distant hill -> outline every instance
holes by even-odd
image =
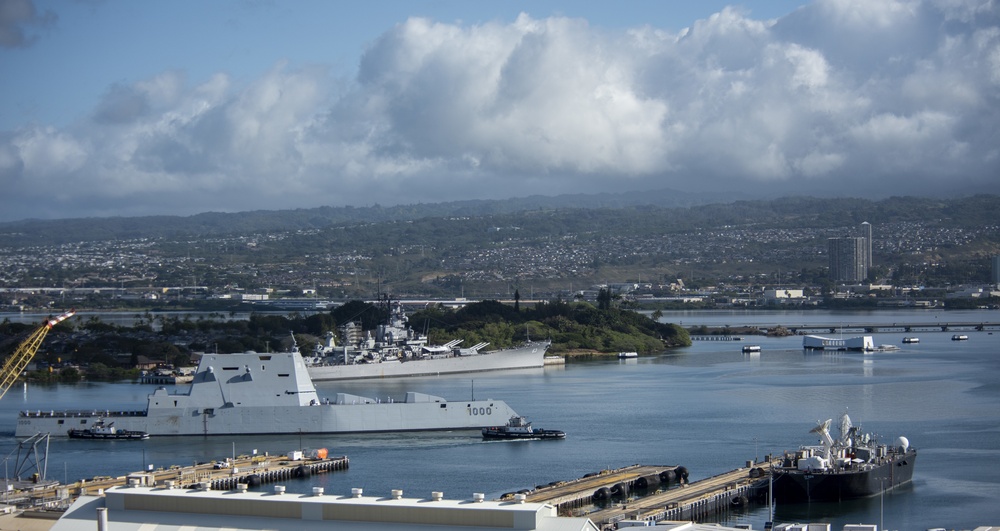
[[[84,241],[123,240],[141,238],[177,238],[303,230],[357,223],[373,223],[447,217],[478,217],[544,209],[611,209],[642,206],[666,208],[694,206],[720,200],[718,196],[711,197],[665,189],[653,191],[612,194],[570,194],[551,197],[538,195],[502,200],[475,200],[428,204],[358,207],[325,207],[274,211],[262,210],[234,213],[209,212],[190,216],[160,216],[89,218],[50,220],[33,219],[0,223],[0,245],[55,244]]]
[[[627,222],[633,229],[657,227],[681,230],[694,228],[756,225],[779,228],[852,226],[866,220],[874,224],[904,221],[932,221],[936,224],[959,227],[997,224],[996,212],[1000,210],[1000,196],[988,195],[943,199],[912,197],[893,197],[877,201],[855,198],[788,197],[770,200],[739,200],[690,194],[665,189],[651,192],[589,195],[534,196],[504,200],[484,200],[391,206],[339,207],[232,213],[205,213],[186,217],[167,216],[93,218],[54,220],[28,220],[0,223],[0,246],[52,245],[74,242],[163,238],[180,240],[239,234],[255,234],[320,229],[339,226],[457,217],[480,218],[494,217],[498,223],[522,218],[525,213],[550,213],[544,217],[530,216],[534,224],[544,219],[576,228],[588,223],[606,230]]]

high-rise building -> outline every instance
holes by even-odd
[[[864,262],[866,271],[871,269],[872,265],[872,226],[868,221],[861,223],[860,236],[865,239],[864,252]]]
[[[991,281],[993,284],[1000,285],[1000,255],[995,255],[992,259],[992,270]]]
[[[830,278],[835,282],[863,282],[868,275],[866,264],[866,248],[867,240],[863,237],[845,237],[841,238],[829,238],[828,243]]]

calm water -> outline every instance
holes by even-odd
[[[48,466],[48,477],[68,480],[140,470],[145,465],[189,464],[252,451],[279,453],[301,447],[322,447],[351,459],[350,470],[287,484],[290,491],[308,492],[313,485],[325,486],[327,494],[347,494],[353,486],[379,496],[401,487],[407,496],[426,496],[439,489],[449,498],[469,498],[474,491],[491,496],[634,463],[686,466],[695,480],[736,468],[749,459],[815,442],[808,432],[818,419],[835,418],[847,407],[855,423],[888,439],[904,434],[920,452],[912,483],[878,498],[838,504],[776,506],[776,521],[826,521],[836,525],[861,522],[879,523],[882,510],[886,529],[968,528],[1000,522],[1000,384],[1000,332],[968,332],[969,341],[951,342],[951,333],[920,332],[921,344],[902,345],[902,333],[876,335],[874,342],[900,345],[902,351],[883,353],[803,353],[800,337],[752,339],[764,349],[759,356],[744,356],[736,342],[697,342],[691,347],[629,362],[601,361],[571,363],[564,368],[519,372],[372,382],[318,384],[321,396],[342,392],[385,397],[417,390],[459,401],[470,396],[501,398],[540,427],[562,429],[569,435],[565,441],[482,442],[475,432],[382,435],[153,438],[145,442],[52,441]],[[0,402],[0,445],[14,451],[13,429],[17,409],[54,409],[79,406],[140,407],[153,387],[133,384],[85,384],[68,386],[16,388]],[[758,507],[720,519],[727,523],[750,523],[759,530],[767,518],[767,508]],[[981,320],[998,319],[998,312],[971,312]],[[795,322],[819,315],[813,311],[793,314]],[[698,323],[713,324],[704,313]],[[747,319],[719,324],[750,324]],[[664,320],[682,320],[669,313]]]

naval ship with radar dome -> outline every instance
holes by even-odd
[[[203,354],[190,385],[173,392],[161,386],[148,396],[145,408],[132,410],[90,409],[57,411],[53,410],[24,410],[19,412],[14,436],[27,437],[42,433],[58,436],[99,423],[114,423],[117,429],[147,433],[153,437],[160,436],[343,433],[478,429],[503,423],[517,413],[503,401],[494,399],[451,401],[424,393],[407,392],[401,400],[371,398],[343,393],[324,398],[319,396],[297,347],[290,352],[275,353]]]
[[[881,443],[875,434],[861,432],[860,427],[854,425],[845,411],[839,419],[840,435],[835,441],[829,433],[832,418],[820,423],[809,432],[819,435],[821,445],[803,446],[797,451],[786,452],[781,464],[772,468],[774,500],[784,503],[815,502],[833,502],[847,499],[871,496],[911,481],[916,459],[916,451],[905,437],[899,436],[892,445]]]

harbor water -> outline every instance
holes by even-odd
[[[323,486],[328,494],[347,494],[357,486],[372,495],[388,495],[392,489],[402,489],[407,497],[428,497],[432,491],[443,491],[447,498],[471,499],[473,491],[491,496],[632,464],[684,465],[693,481],[743,466],[747,460],[817,442],[810,428],[847,410],[854,422],[888,442],[903,434],[919,450],[913,481],[882,496],[839,503],[776,505],[775,521],[783,522],[882,523],[885,529],[921,530],[933,527],[963,529],[1000,524],[1000,331],[963,331],[968,341],[951,341],[952,332],[875,333],[875,344],[898,344],[899,352],[803,352],[801,337],[769,338],[749,336],[743,341],[695,341],[693,346],[635,359],[578,361],[538,370],[376,381],[317,383],[321,398],[340,392],[397,400],[407,391],[419,391],[458,401],[474,398],[501,398],[539,427],[566,431],[566,440],[483,442],[475,431],[392,434],[305,435],[153,438],[145,441],[93,441],[52,438],[46,471],[48,478],[66,482],[97,476],[116,476],[154,466],[185,465],[259,451],[277,454],[300,448],[327,448],[331,455],[348,455],[351,469],[287,483],[288,491],[308,493],[312,486]],[[77,408],[141,409],[154,386],[146,384],[86,384],[15,387],[0,403],[0,449],[5,450],[5,474],[14,474],[17,441],[13,436],[17,411]],[[662,320],[692,326],[738,326],[775,321],[773,313],[668,312]],[[749,523],[758,530],[769,517],[766,506],[755,505],[719,515],[716,520],[727,524]],[[788,323],[859,321],[865,313],[782,312]],[[934,313],[879,312],[878,322],[931,322]],[[1000,311],[976,311],[946,315],[953,321],[999,321]],[[760,344],[760,353],[742,354],[742,344]],[[903,336],[920,336],[919,344],[902,344]]]

